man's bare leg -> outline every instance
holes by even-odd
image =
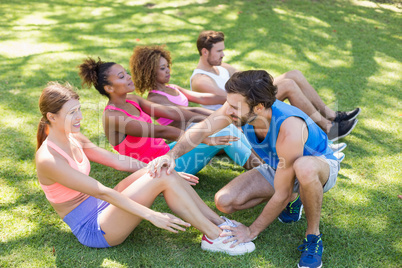
[[[267,201],[271,198],[274,193],[274,189],[266,179],[261,174],[257,169],[253,169],[242,174],[234,179],[215,194],[215,201],[216,207],[221,211],[225,213],[232,213],[236,211],[250,208]]]
[[[303,204],[307,222],[306,236],[308,234],[320,235],[319,226],[321,213],[323,194],[323,187],[328,179],[330,170],[329,165],[324,160],[317,157],[305,156],[297,159],[293,166],[300,185],[300,196]]]
[[[295,81],[290,79],[281,79],[277,82],[275,78],[275,83],[278,87],[278,91],[276,96],[278,100],[284,101],[282,100],[288,99],[291,105],[297,107],[308,115],[320,128],[324,130],[324,132],[328,133],[332,125],[331,121],[321,115],[320,111],[316,109],[316,108],[312,103],[302,91]]]
[[[328,120],[333,121],[336,115],[334,111],[327,106],[322,100],[316,91],[309,83],[302,73],[297,70],[292,70],[274,79],[275,82],[278,82],[283,79],[290,79],[294,81],[298,86],[306,97],[321,114]]]

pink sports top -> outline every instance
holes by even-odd
[[[167,153],[170,149],[169,147],[162,138],[138,137],[126,135],[123,141],[119,144],[113,147],[116,151],[123,155],[129,156],[133,158],[137,159],[145,163],[148,163],[154,159],[158,157]],[[137,108],[140,112],[140,116],[135,116],[130,114],[126,111],[122,109],[109,105],[105,107],[105,111],[106,109],[119,111],[125,113],[129,117],[143,122],[152,123],[151,117],[147,113],[143,112],[139,105],[135,102],[130,100],[126,100],[126,102],[131,104]]]
[[[188,107],[188,100],[186,96],[179,90],[178,89],[168,85],[166,86],[177,91],[179,94],[178,96],[174,96],[162,91],[154,90],[150,91],[150,93],[154,93],[162,95],[167,97],[169,101],[175,104]],[[169,119],[165,118],[160,118],[156,120],[160,125],[168,125],[174,121],[174,120]]]
[[[71,200],[76,197],[81,193],[66,187],[56,182],[50,185],[46,185],[40,184],[48,200],[54,203],[62,203]],[[55,144],[47,139],[44,142],[44,146],[49,146],[65,158],[68,162],[71,167],[76,170],[88,176],[90,172],[90,163],[82,148],[81,144],[77,141],[70,135],[69,140],[79,147],[83,160],[79,162],[73,159],[65,152],[59,147]]]

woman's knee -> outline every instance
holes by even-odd
[[[160,172],[160,177],[159,177],[155,179],[159,179],[161,183],[165,184],[167,186],[173,186],[177,185],[178,180],[181,179],[181,178],[176,171],[173,171],[169,174],[167,174],[167,168],[162,168]]]

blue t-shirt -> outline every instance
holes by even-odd
[[[260,141],[255,134],[254,127],[251,125],[247,124],[242,127],[245,135],[256,153],[268,164],[276,170],[279,160],[276,150],[276,142],[280,128],[284,120],[292,116],[302,118],[305,122],[308,128],[308,138],[304,146],[303,156],[320,156],[324,155],[327,159],[337,160],[332,151],[328,146],[328,139],[326,134],[321,129],[312,119],[299,109],[295,107],[282,102],[277,99],[271,107],[272,111],[272,116],[268,132],[264,140]]]

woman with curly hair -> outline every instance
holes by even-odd
[[[169,84],[170,78],[170,68],[172,64],[170,52],[162,46],[139,46],[134,49],[134,52],[130,59],[130,70],[137,93],[141,95],[148,93],[147,100],[164,105],[187,107],[192,111],[201,114],[205,114],[209,115],[211,111],[201,107],[188,107],[188,105],[189,101],[200,104],[219,104],[226,101],[226,97],[218,96],[213,94],[194,92],[183,88],[177,85]],[[181,122],[164,118],[160,118],[156,121],[162,125],[174,126],[182,128],[187,126]]]
[[[148,92],[148,100],[159,104],[181,106],[188,106],[188,101],[204,105],[208,105],[221,104],[226,101],[226,97],[210,93],[204,93],[188,90],[176,85],[168,84],[170,77],[170,68],[172,64],[170,52],[165,50],[163,46],[139,46],[134,49],[134,52],[130,59],[130,69],[137,92],[142,95]],[[341,151],[346,147],[346,143],[333,144],[330,140],[329,145],[336,154],[339,161],[343,160],[345,156]],[[162,118],[156,120],[159,124],[180,127],[184,126],[180,121],[174,121],[170,119]],[[208,113],[205,108],[195,107],[191,111],[201,114]],[[241,137],[242,134],[236,134],[236,132],[230,135]]]
[[[104,110],[103,119],[104,128],[107,139],[116,151],[123,155],[126,155],[147,163],[156,158],[167,153],[177,142],[166,144],[165,139],[173,141],[177,140],[184,131],[175,127],[157,125],[153,124],[150,115],[157,117],[163,117],[178,121],[195,122],[200,121],[207,117],[178,107],[167,107],[163,105],[153,103],[142,98],[129,93],[133,92],[135,88],[130,76],[122,66],[113,62],[104,62],[100,60],[96,61],[91,58],[87,58],[79,67],[79,74],[82,79],[82,84],[89,87],[93,85],[99,93],[109,98],[108,103]],[[222,134],[207,138],[204,143],[198,146],[187,154],[178,159],[176,171],[194,174],[201,170],[222,147],[230,147],[232,141],[237,141],[238,138]],[[199,182],[193,179],[194,176],[189,179],[192,184]],[[205,144],[210,144],[216,146],[209,146]]]
[[[170,74],[171,58],[170,53],[162,46],[139,46],[135,48],[130,60],[130,69],[136,90],[136,92],[142,95],[148,92],[147,100],[170,107],[187,107],[192,111],[199,114],[208,114],[212,111],[201,107],[188,107],[188,105],[189,101],[201,104],[217,104],[222,102],[222,98],[226,101],[226,97],[217,96],[213,94],[194,92],[183,88],[176,85],[168,84],[170,80]],[[241,131],[232,124],[216,134],[221,135],[230,135],[240,138],[230,146],[223,148],[227,155],[238,164],[248,169],[258,166],[261,162],[251,149],[251,146]],[[170,118],[159,117],[156,121],[161,125],[173,126],[181,128],[186,126],[182,121],[169,119]]]
[[[248,243],[235,247],[231,247],[233,243],[222,243],[227,237],[219,237],[222,232],[219,226],[235,224],[225,217],[220,217],[205,204],[190,185],[182,179],[175,171],[169,175],[163,174],[157,179],[152,178],[145,169],[141,169],[145,164],[126,157],[119,156],[96,146],[80,133],[80,124],[82,117],[80,108],[79,97],[69,84],[63,85],[52,81],[43,91],[39,100],[39,106],[42,117],[38,126],[37,139],[36,165],[38,180],[49,202],[58,214],[71,229],[73,233],[83,245],[95,248],[105,248],[121,244],[139,224],[143,219],[149,221],[154,225],[172,232],[185,231],[185,227],[193,226],[204,233],[200,247],[205,250],[224,252],[233,255],[245,254],[255,249],[254,243]],[[113,189],[105,186],[90,176],[90,164],[89,160],[124,171],[135,172],[119,183]],[[149,208],[160,193],[162,193],[169,207],[186,221],[184,221],[171,214],[157,212]]]

